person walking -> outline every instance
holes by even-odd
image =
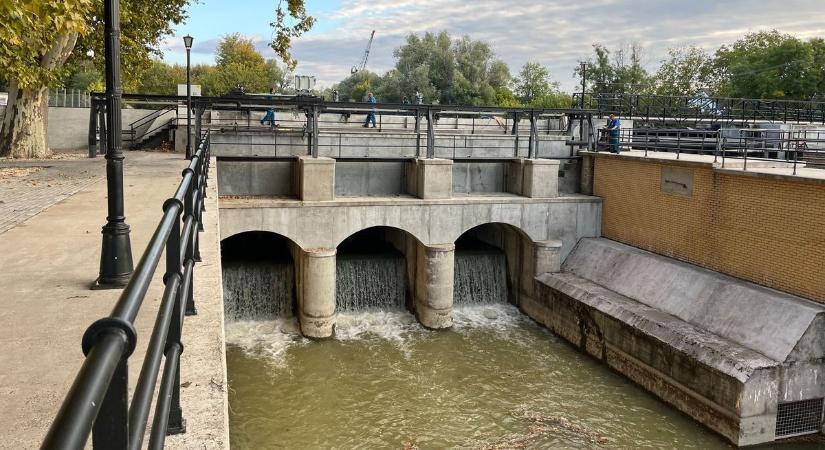
[[[620,147],[619,143],[620,131],[621,123],[619,119],[612,114],[610,114],[607,129],[609,132],[610,152],[616,154],[620,154]]]
[[[268,122],[272,128],[275,126],[275,122],[276,120],[274,107],[270,106],[267,110],[265,115],[261,121],[261,125],[263,125]],[[270,96],[266,99],[272,100],[275,92],[273,87],[270,90]]]
[[[375,109],[374,109],[368,113],[363,127],[367,128],[371,122],[374,129],[376,126]],[[372,92],[368,92],[367,102],[373,104],[377,104],[377,100]]]

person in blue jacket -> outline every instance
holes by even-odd
[[[612,153],[619,154],[620,152],[619,140],[621,123],[619,119],[612,114],[610,114],[607,128],[609,132],[610,144],[610,152]]]
[[[363,127],[367,128],[371,122],[374,129],[376,126],[376,122],[375,113],[374,109],[368,113]],[[371,91],[368,94],[367,102],[372,104],[376,104],[377,100]]]
[[[260,120],[262,126],[269,121],[270,126],[275,126],[276,117],[275,116],[275,111],[273,107],[269,107],[267,110],[265,115],[261,121]],[[274,88],[270,88],[270,95],[274,95]],[[270,96],[268,98],[270,100],[274,97]]]

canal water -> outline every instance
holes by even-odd
[[[353,296],[339,289],[338,300],[347,306],[338,316],[335,339],[314,342],[300,336],[297,321],[288,313],[291,284],[279,282],[271,277],[289,275],[289,268],[277,267],[244,269],[238,265],[223,273],[226,300],[241,299],[243,307],[226,309],[233,312],[226,325],[230,412],[230,436],[232,449],[578,449],[714,449],[733,448],[711,432],[550,333],[505,302],[506,283],[503,254],[457,254],[455,327],[448,331],[425,331],[405,309],[401,294],[405,288],[403,259],[398,255],[381,255],[381,264],[358,257],[341,257],[338,269],[344,283],[363,297]],[[275,299],[283,304],[263,307],[248,298]],[[378,279],[365,273],[381,274]],[[273,294],[271,289],[288,291]]]

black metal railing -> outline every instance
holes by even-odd
[[[737,124],[749,124],[761,122],[778,123],[800,123],[825,124],[825,102],[819,101],[737,98],[707,96],[703,95],[689,96],[668,96],[648,94],[618,93],[574,93],[572,101],[574,105],[584,104],[585,108],[597,111],[599,115],[605,116],[610,114],[652,123],[686,124],[702,122]]]
[[[125,449],[136,450],[142,448],[156,386],[159,390],[148,445],[152,449],[163,448],[166,435],[186,431],[180,401],[180,357],[183,350],[181,335],[185,315],[195,314],[194,291],[194,264],[200,260],[199,241],[210,162],[210,135],[208,130],[200,136],[197,150],[182,174],[182,179],[174,195],[164,202],[162,217],[127,285],[110,315],[93,323],[84,334],[82,344],[85,359],[42,445],[42,449],[82,449],[86,444],[91,433],[94,449]],[[133,396],[130,403],[128,388],[128,362],[136,347],[138,337],[134,324],[164,251],[165,255],[164,291]],[[163,371],[157,387],[162,361]]]
[[[674,153],[676,159],[680,159],[682,154],[713,155],[715,162],[721,162],[723,166],[728,159],[743,160],[742,169],[747,171],[748,161],[767,161],[790,164],[795,175],[800,164],[805,162],[806,158],[825,156],[825,129],[804,129],[792,130],[745,128],[726,128],[715,130],[639,128],[621,129],[611,135],[610,129],[599,129],[599,135],[596,146],[597,151],[608,151],[612,150],[644,152],[644,156],[657,152]]]

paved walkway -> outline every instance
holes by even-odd
[[[25,449],[38,447],[84,359],[80,347],[82,334],[91,322],[108,314],[120,294],[120,290],[92,291],[89,287],[98,274],[101,238],[100,231],[106,216],[105,160],[100,158],[68,161],[48,160],[36,163],[0,161],[0,168],[5,168],[6,177],[0,181],[0,228],[0,265],[0,396],[4,411],[0,418],[0,449]],[[206,231],[201,234],[202,264],[197,265],[195,291],[199,315],[187,318],[184,328],[184,351],[182,365],[182,402],[188,425],[188,434],[170,438],[168,448],[228,448],[222,310],[218,246],[217,197],[213,180],[205,220]],[[127,223],[131,226],[132,256],[137,263],[162,214],[161,205],[178,185],[186,161],[178,154],[127,152],[125,174]],[[138,348],[130,361],[130,386],[134,388],[162,292],[162,267],[155,276],[136,324],[139,338]],[[12,172],[9,167],[27,166],[36,170]]]

